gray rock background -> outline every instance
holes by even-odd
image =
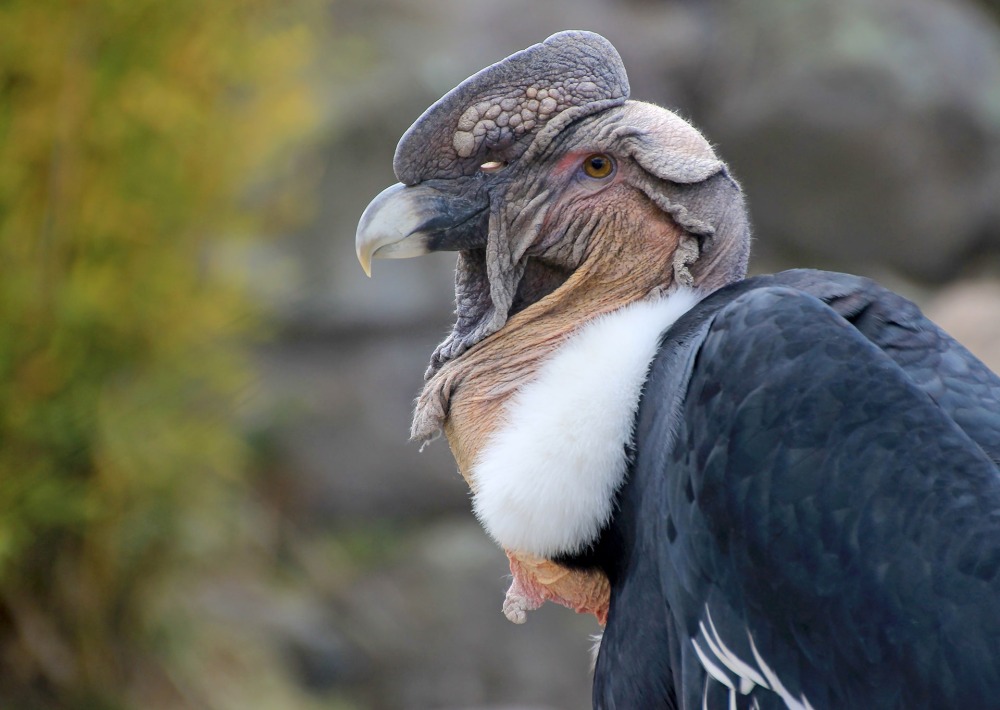
[[[1000,34],[995,6],[963,0],[708,1],[577,0],[484,2],[479,0],[341,0],[334,12],[339,31],[364,48],[365,60],[330,85],[330,139],[312,160],[323,168],[316,219],[303,230],[249,256],[250,268],[270,274],[260,298],[276,319],[277,338],[259,349],[260,387],[252,402],[267,463],[260,486],[276,512],[265,527],[288,553],[295,604],[241,592],[222,605],[261,632],[312,698],[309,707],[434,708],[581,708],[589,705],[589,637],[597,624],[557,607],[536,612],[522,628],[508,624],[500,613],[507,573],[505,557],[484,537],[469,512],[467,492],[442,441],[420,453],[407,440],[411,403],[430,352],[451,325],[453,256],[376,263],[372,281],[365,278],[353,255],[356,220],[369,200],[392,181],[391,156],[400,134],[425,107],[472,72],[564,28],[600,31],[618,47],[630,72],[634,97],[672,107],[705,131],[746,187],[756,235],[753,269],[759,272],[801,265],[868,274],[911,297],[994,367],[1000,369]]]

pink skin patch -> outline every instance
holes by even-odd
[[[507,551],[513,580],[507,592],[503,607],[504,615],[513,623],[520,624],[526,622],[527,612],[540,608],[547,600],[585,614],[593,614],[602,626],[606,623],[610,598],[610,588],[607,578],[597,571],[586,572],[567,569],[543,558]]]

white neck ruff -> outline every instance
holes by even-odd
[[[503,424],[493,433],[475,461],[471,473],[476,490],[472,509],[489,535],[504,548],[548,558],[580,552],[593,542],[612,516],[614,495],[623,483],[628,465],[626,446],[632,442],[634,421],[643,387],[662,332],[698,302],[703,294],[683,287],[665,297],[634,303],[585,323],[540,367],[535,379],[522,386],[505,407]]]

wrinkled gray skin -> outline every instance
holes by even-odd
[[[408,130],[397,147],[393,169],[401,182],[385,190],[367,207],[357,230],[357,255],[368,272],[372,257],[407,257],[438,250],[459,250],[456,284],[457,320],[451,335],[436,349],[426,376],[429,380],[443,365],[502,327],[511,315],[556,289],[579,264],[596,227],[590,210],[573,211],[573,198],[589,189],[577,170],[553,170],[566,153],[577,151],[611,153],[626,180],[681,225],[687,234],[674,257],[675,281],[713,289],[744,277],[749,248],[749,230],[740,188],[700,134],[672,112],[628,99],[629,85],[618,51],[604,38],[589,32],[565,31],[476,73],[429,108]],[[554,208],[557,219],[546,219]]]

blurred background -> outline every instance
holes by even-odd
[[[672,0],[426,0],[1,0],[0,5],[0,707],[20,709],[245,708],[580,708],[589,706],[589,638],[597,624],[558,607],[539,610],[520,628],[503,620],[506,561],[471,518],[466,490],[443,442],[419,454],[406,440],[411,406],[430,352],[451,326],[453,256],[375,264],[375,279],[365,279],[353,255],[354,226],[369,199],[394,180],[390,160],[397,138],[426,106],[471,73],[562,28],[595,29],[617,45],[630,72],[634,97],[672,107],[705,131],[746,187],[755,228],[754,272],[806,265],[868,274],[909,296],[998,371],[1000,364],[1000,6],[986,0]]]

